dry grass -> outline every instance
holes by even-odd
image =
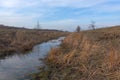
[[[14,28],[16,29],[12,28],[0,28],[0,56],[8,55],[14,52],[22,52],[32,49],[33,46],[39,43],[45,42],[51,39],[53,39],[57,38],[61,36],[64,36],[68,33],[64,32],[51,30],[52,31],[48,30],[40,30],[24,29],[20,29]]]
[[[109,28],[87,31],[86,31],[79,33],[74,33],[70,34],[68,37],[67,36],[59,48],[53,49],[51,50],[46,59],[47,65],[48,65],[48,69],[43,71],[49,71],[48,76],[46,80],[120,80],[120,41],[120,27],[112,27],[114,28]],[[41,78],[41,76],[39,76],[38,79]],[[38,73],[41,74],[43,73]],[[44,78],[42,79],[44,80]]]

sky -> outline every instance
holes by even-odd
[[[53,29],[68,30],[74,30],[78,24],[79,25],[80,25],[82,29],[86,29],[91,22],[91,21],[95,21],[96,25],[96,27],[105,26],[116,25],[120,25],[120,0],[0,0],[0,24],[4,24],[6,25],[22,27],[31,28],[35,28],[38,21],[40,22],[41,28]]]

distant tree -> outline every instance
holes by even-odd
[[[95,30],[95,21],[91,21],[90,28],[94,30]]]
[[[34,29],[38,30],[42,28],[41,27],[39,23],[39,22],[38,20],[34,28]]]
[[[36,28],[39,29],[40,29],[40,25],[38,20]]]
[[[76,31],[76,32],[80,32],[80,26],[77,26]]]

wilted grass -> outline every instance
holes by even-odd
[[[43,71],[48,71],[50,72],[46,76],[48,80],[120,80],[120,41],[120,27],[114,27],[112,28],[107,28],[95,30],[86,31],[79,33],[73,33],[71,34],[67,37],[65,39],[59,48],[56,48],[51,50],[46,58],[46,62],[48,67]],[[35,80],[38,80],[42,77],[37,77],[39,78]],[[38,74],[42,74],[42,71],[41,73]],[[50,77],[47,77],[48,75]]]
[[[57,38],[61,36],[65,36],[67,33],[68,35],[68,33],[60,31],[50,30],[40,30],[24,29],[19,29],[15,28],[17,29],[11,28],[0,28],[0,56],[2,56],[3,54],[3,56],[7,54],[8,55],[14,52],[22,52],[32,49],[32,48],[34,45],[39,43],[48,41],[48,40]]]

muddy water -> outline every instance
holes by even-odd
[[[0,59],[0,80],[30,80],[30,76],[27,75],[38,71],[38,69],[40,66],[44,66],[44,63],[38,59],[43,58],[47,55],[51,48],[56,47],[60,45],[62,39],[64,39],[64,37],[60,37],[59,39],[49,41],[35,46],[32,51],[24,54],[18,54],[20,55],[16,54],[11,56],[9,56],[3,59]]]

